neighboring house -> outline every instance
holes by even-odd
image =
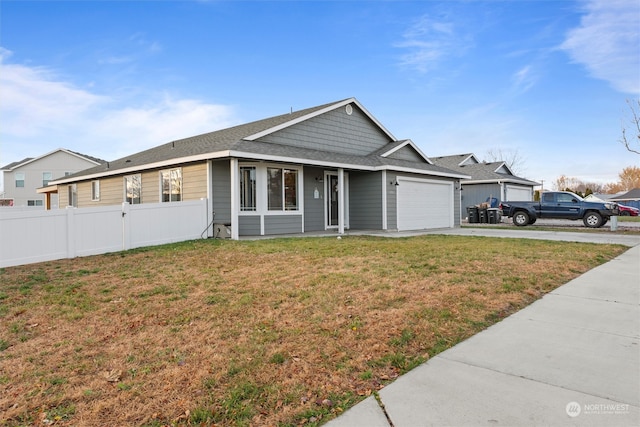
[[[467,216],[466,207],[473,206],[485,202],[489,199],[493,199],[496,206],[503,201],[529,201],[533,200],[534,187],[541,184],[515,175],[503,161],[487,163],[479,161],[477,157],[471,153],[464,154],[430,158],[435,165],[451,169],[470,176],[470,178],[462,180],[462,201],[459,214],[463,218]]]
[[[52,182],[60,193],[60,206],[84,207],[124,203],[168,203],[207,198],[214,223],[230,226],[231,237],[300,233],[335,229],[341,234],[346,229],[385,230],[407,230],[454,227],[459,225],[460,193],[459,180],[470,177],[461,171],[453,171],[433,164],[411,140],[398,140],[354,98],[340,101],[167,143]]]
[[[3,174],[4,190],[3,199],[11,201],[11,205],[17,207],[50,207],[59,205],[55,195],[49,192],[49,196],[37,192],[37,188],[46,187],[53,180],[76,173],[81,170],[93,167],[105,161],[96,158],[61,148],[35,158],[26,158],[20,161],[8,164],[0,169]],[[48,199],[50,203],[47,205]]]
[[[608,200],[616,202],[624,205],[633,207],[640,208],[640,188],[636,188],[622,194],[616,195],[614,197],[610,197]]]

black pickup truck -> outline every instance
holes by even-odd
[[[601,202],[589,202],[584,200],[579,196],[570,192],[543,192],[539,202],[531,201],[513,201],[503,202],[500,207],[504,215],[513,219],[513,223],[518,226],[524,226],[532,224],[539,218],[582,220],[585,226],[591,228],[597,228],[603,226],[611,216],[619,215],[619,209],[617,203]]]

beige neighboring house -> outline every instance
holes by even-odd
[[[0,169],[3,175],[4,191],[0,197],[3,201],[1,205],[19,207],[40,207],[49,209],[58,207],[58,197],[55,191],[43,192],[42,190],[48,187],[49,182],[104,163],[106,161],[69,150],[60,148],[35,158],[28,158],[8,164]]]

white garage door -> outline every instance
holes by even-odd
[[[532,201],[532,192],[530,188],[526,188],[506,185],[506,201]]]
[[[398,230],[415,230],[453,227],[453,183],[399,178],[397,189]]]

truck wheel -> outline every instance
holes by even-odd
[[[583,222],[586,227],[593,228],[599,228],[602,224],[603,219],[601,215],[597,212],[589,212],[583,217]]]
[[[513,216],[513,223],[517,226],[525,226],[529,224],[530,222],[530,218],[527,212],[521,211],[517,211]]]

